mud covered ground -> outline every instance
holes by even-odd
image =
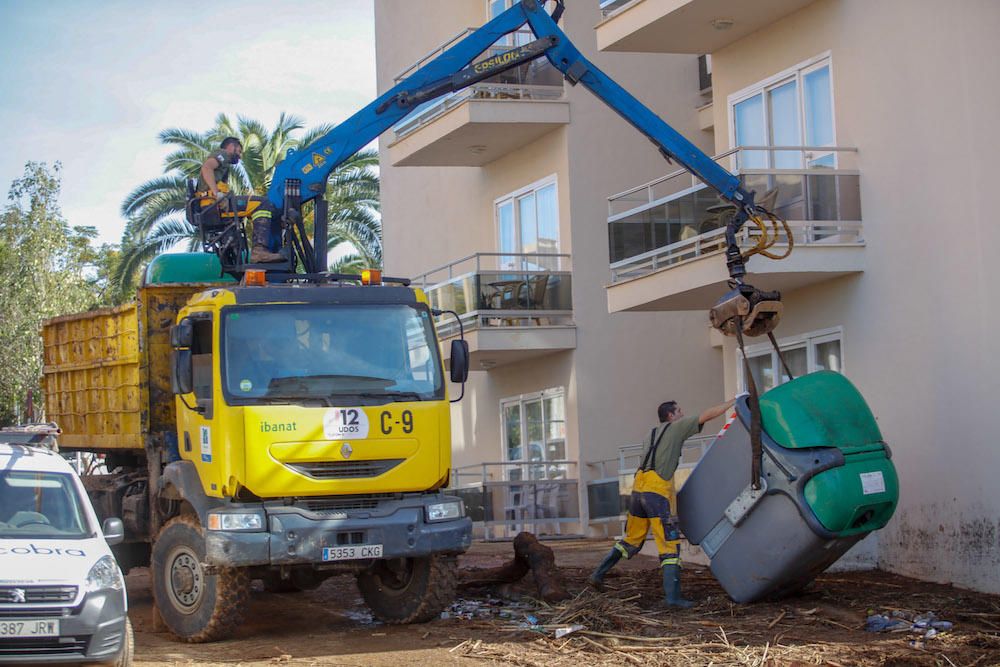
[[[705,568],[685,568],[684,592],[699,603],[689,611],[662,610],[659,605],[662,596],[656,560],[642,555],[617,567],[608,578],[609,593],[600,597],[585,590],[585,578],[611,545],[605,541],[550,541],[570,592],[579,596],[553,607],[533,602],[530,576],[521,584],[499,590],[462,590],[451,618],[410,626],[387,626],[374,622],[359,598],[353,577],[336,577],[310,593],[268,594],[255,587],[244,624],[233,639],[212,644],[191,645],[180,642],[166,631],[154,632],[148,572],[139,569],[128,576],[132,621],[136,631],[137,665],[329,665],[374,666],[507,664],[551,667],[555,665],[844,665],[1000,665],[1000,598],[877,572],[839,573],[822,576],[804,594],[775,603],[733,605]],[[917,613],[931,611],[954,624],[954,629],[927,640],[914,633],[867,633],[863,628],[868,613],[894,610]],[[459,562],[463,572],[504,564],[513,552],[509,543],[476,544]],[[555,640],[554,629],[576,624],[586,628]]]

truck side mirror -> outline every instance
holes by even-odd
[[[110,546],[114,546],[124,541],[124,526],[122,520],[118,518],[106,518],[103,524],[102,529],[106,542]]]
[[[175,349],[172,353],[171,376],[171,389],[174,394],[186,394],[193,391],[193,357],[190,349]]]
[[[467,381],[469,373],[469,347],[467,341],[458,339],[451,342],[450,365],[450,371],[451,381],[455,383],[463,383]]]
[[[190,348],[193,344],[194,337],[193,324],[190,318],[185,317],[176,325],[171,327],[170,332],[170,343],[173,348]]]

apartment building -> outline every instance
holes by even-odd
[[[662,172],[667,165],[654,147],[586,90],[569,86],[547,62],[536,62],[423,107],[379,139],[386,267],[391,274],[417,277],[437,306],[459,312],[471,347],[472,371],[463,402],[453,405],[453,485],[487,488],[477,519],[493,524],[495,536],[524,525],[547,534],[581,534],[600,528],[600,520],[618,515],[617,485],[593,483],[617,475],[620,447],[641,441],[654,423],[657,404],[674,398],[693,411],[723,400],[724,359],[709,338],[705,312],[608,313],[608,195]],[[701,103],[697,54],[620,54],[598,52],[594,28],[602,16],[596,0],[571,3],[560,25],[584,53],[706,151],[714,149],[712,134],[699,129],[696,109]],[[463,34],[509,6],[512,0],[378,0],[375,5],[378,86],[383,92]],[[444,317],[438,327],[451,337],[459,333],[453,318]],[[512,34],[497,49],[531,40],[525,34]],[[553,520],[541,525],[525,522],[542,518]]]
[[[993,337],[1000,326],[988,254],[1000,241],[990,178],[1000,143],[995,126],[1000,100],[1000,4],[991,1],[867,0],[634,0],[603,3],[607,11],[594,30],[601,53],[657,58],[670,54],[706,55],[702,70],[711,70],[711,100],[698,113],[714,130],[714,153],[788,219],[797,245],[788,260],[751,259],[749,281],[764,289],[782,289],[786,311],[776,335],[795,374],[827,367],[846,373],[867,398],[893,451],[901,485],[899,509],[888,527],[867,541],[867,555],[885,570],[989,592],[1000,592],[1000,455],[994,411],[1000,373]],[[611,198],[608,223],[611,228],[609,310],[616,314],[704,312],[724,290],[726,274],[710,206],[714,203],[691,178],[661,169],[643,176]],[[743,386],[742,360],[732,341],[701,331],[716,355],[727,396]],[[747,353],[756,380],[767,387],[786,380],[768,346],[754,345]],[[672,108],[656,105],[654,110],[671,116]]]

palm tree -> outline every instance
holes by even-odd
[[[185,219],[184,210],[187,199],[187,179],[198,177],[201,165],[226,136],[238,136],[244,148],[241,164],[231,170],[230,188],[238,194],[266,195],[274,169],[290,148],[309,145],[332,129],[331,125],[322,125],[295,136],[304,126],[299,118],[282,113],[273,129],[269,130],[257,120],[238,116],[235,125],[225,113],[218,116],[212,129],[203,133],[180,128],[169,128],[159,134],[160,141],[176,149],[166,157],[163,176],[146,182],[134,189],[123,202],[121,212],[128,220],[122,239],[122,255],[112,280],[119,291],[131,291],[139,273],[152,258],[180,244],[193,251],[199,248],[199,234]],[[347,243],[354,250],[335,263],[331,270],[350,271],[360,268],[381,266],[381,231],[378,177],[374,170],[377,166],[377,152],[363,149],[333,171],[329,179],[326,196],[330,204],[329,250]],[[311,215],[305,220],[311,232]]]

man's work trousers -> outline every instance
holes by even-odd
[[[658,550],[661,567],[667,565],[679,565],[679,541],[670,524],[670,499],[673,494],[672,482],[663,479],[654,471],[638,471],[635,478],[628,511],[625,537],[614,545],[627,559],[639,552],[649,531],[652,531]]]

